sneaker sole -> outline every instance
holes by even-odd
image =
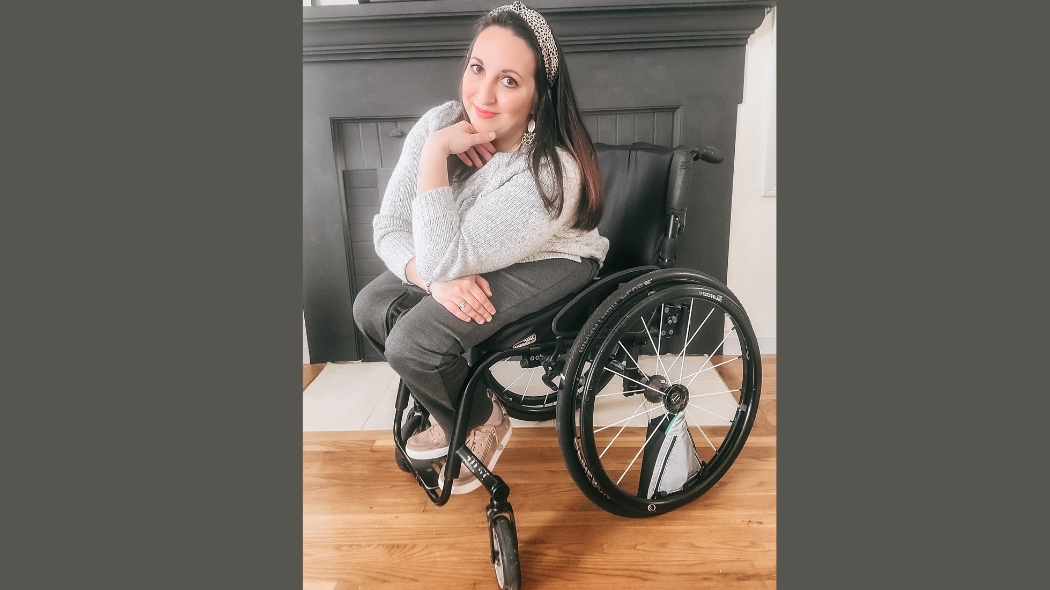
[[[446,445],[445,447],[423,451],[414,451],[406,447],[405,450],[407,456],[412,459],[421,460],[443,458],[447,456],[449,448]]]
[[[452,489],[450,493],[454,495],[468,493],[476,489],[481,486],[481,482],[477,478],[472,476],[471,480],[462,484],[456,484],[454,479]],[[513,431],[513,425],[507,425],[509,426],[506,434],[500,442],[490,461],[486,466],[492,472],[509,439]],[[442,489],[442,485],[444,480],[443,469],[439,474],[438,484],[439,490]],[[509,416],[504,419],[510,420]]]

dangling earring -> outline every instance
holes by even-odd
[[[535,139],[535,135],[534,131],[536,126],[535,119],[531,119],[529,123],[527,130],[527,132],[523,134],[522,138],[521,145],[525,147],[532,145]]]

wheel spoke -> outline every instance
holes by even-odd
[[[686,408],[686,412],[688,417],[692,420],[698,429],[707,441],[713,450],[713,451],[717,453],[717,449],[710,440],[699,425],[699,423],[695,421],[691,415],[688,411],[688,408]]]
[[[736,329],[735,325],[730,331],[726,333],[721,342],[713,349],[711,354],[708,355],[706,360],[700,371],[699,370],[697,374],[703,371],[707,364],[713,356],[715,351],[717,351],[719,347],[721,347],[728,338]],[[696,375],[694,375],[690,382],[685,386],[688,387],[695,379]]]
[[[734,390],[729,390],[700,394],[690,394],[690,398],[704,397],[707,396],[724,394],[729,393],[740,392],[740,389],[732,389]]]
[[[711,414],[721,419],[726,421],[727,423],[732,424],[732,420],[723,417],[700,406],[690,403],[688,405]]]
[[[528,390],[531,385],[531,384],[536,373],[537,372],[533,369],[534,370],[528,370],[530,377],[525,389],[522,395],[524,395],[523,396],[528,394]]]
[[[614,437],[602,452],[599,456],[599,459],[603,457],[605,453],[612,445],[627,426],[628,422],[624,424]],[[643,397],[643,400],[638,406],[635,410],[636,411],[642,407],[646,400]]]
[[[553,391],[554,390],[548,390],[544,397],[543,404],[544,408],[547,404],[549,396]]]
[[[698,334],[712,314],[715,308],[712,308],[699,327],[696,332],[693,333],[692,337],[688,337],[682,350],[672,363],[671,368],[677,363],[678,359],[685,354],[690,343]],[[680,380],[676,383],[681,383],[681,374],[684,370],[685,361],[684,358],[680,371]],[[688,335],[688,325],[687,327],[687,337]]]
[[[618,342],[628,356],[635,363],[636,367],[641,372],[644,377],[648,379],[650,377],[645,372],[640,366],[638,362],[630,353],[626,348],[622,342]]]
[[[673,368],[674,364],[677,363],[679,357],[685,354],[690,340],[688,337],[691,323],[691,316],[695,299],[690,298],[690,306],[687,321],[686,340],[682,350],[672,363],[671,367]],[[685,364],[684,360],[680,368],[680,377],[678,383],[681,382]],[[713,312],[713,307],[711,311]]]
[[[702,369],[689,376],[695,378],[695,376],[702,372],[705,372],[734,361],[742,358],[742,355],[730,359],[716,365],[714,365],[705,369]]]
[[[650,332],[648,326],[648,321],[642,323],[645,329],[648,337],[656,352],[656,357],[658,365],[657,370],[662,372],[665,376],[667,374],[666,369],[662,369],[663,365],[660,356],[660,352],[659,348],[653,340]],[[661,323],[662,321],[662,304],[661,306]],[[655,309],[653,314],[655,316]]]
[[[644,443],[630,463],[627,468],[617,481],[615,485],[618,485],[630,470],[633,465],[651,440],[654,435],[661,429],[659,427],[654,429],[652,433],[648,437]]]
[[[508,385],[504,387],[503,393],[505,393],[510,389],[508,388],[512,386],[525,375],[525,372],[522,372],[517,378]]]
[[[635,414],[627,418],[613,423],[600,428],[594,431],[594,434],[617,425],[623,422],[628,422],[632,419],[645,414],[651,412],[651,410],[647,410]]]
[[[662,345],[662,340],[664,312],[665,305],[661,304],[660,307],[660,319],[658,325],[658,334],[656,351],[657,359],[662,363],[661,355],[660,353]],[[667,370],[668,369],[664,368],[664,374],[667,375]]]

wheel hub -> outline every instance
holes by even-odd
[[[654,375],[648,379],[646,385],[648,386],[644,391],[645,398],[651,403],[662,403],[664,397],[663,390],[668,387],[669,382],[663,375]]]
[[[685,386],[678,384],[674,384],[667,388],[664,392],[663,400],[665,407],[669,413],[676,414],[684,410],[688,404],[689,398],[689,391]]]

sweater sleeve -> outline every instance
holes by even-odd
[[[500,186],[479,195],[473,205],[464,211],[457,210],[451,187],[440,187],[419,195],[412,203],[416,268],[419,275],[427,280],[444,281],[471,274],[479,274],[504,268],[520,261],[535,253],[554,236],[573,223],[580,192],[580,176],[574,160],[565,151],[559,156],[562,162],[564,201],[561,215],[553,220],[543,204],[532,174],[527,169],[517,173]],[[546,186],[553,187],[553,174],[548,169],[542,178]]]
[[[373,241],[377,254],[391,272],[406,283],[405,267],[415,255],[411,203],[416,198],[421,152],[426,141],[433,132],[449,124],[458,113],[458,103],[450,101],[425,113],[410,130],[405,139],[400,157],[392,173],[384,194],[379,213],[373,220]]]

